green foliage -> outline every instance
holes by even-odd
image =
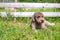
[[[42,3],[60,3],[60,0],[18,0],[18,2],[31,2]],[[7,0],[9,1],[5,0],[4,1],[5,2],[14,2],[16,0]],[[0,0],[0,2],[4,2],[2,1],[4,0]]]
[[[19,17],[21,18],[16,18],[16,22],[14,22],[14,18],[12,18],[8,13],[8,19],[3,19],[5,18],[0,17],[0,40],[60,40],[60,17],[49,17],[51,18],[46,17],[45,19],[50,22],[52,22],[56,24],[55,26],[48,26],[47,25],[48,29],[52,30],[52,32],[49,32],[47,29],[46,31],[42,29],[39,29],[37,33],[33,31],[32,30],[30,25],[31,21],[31,18],[27,18]],[[21,8],[16,10],[18,11],[16,12],[60,12],[60,9],[58,7],[57,9],[55,8],[49,9],[51,8],[47,9],[49,8],[41,9],[37,9],[33,8],[28,10],[24,10]],[[10,12],[5,10],[5,9],[2,9],[2,13],[3,11],[3,10],[7,12]],[[1,10],[1,9],[0,8],[0,10]]]
[[[60,0],[17,0],[20,2],[31,2],[42,3],[60,3]]]
[[[19,8],[18,10],[17,8],[17,12],[60,12],[60,8],[34,8],[26,10],[23,10],[23,8]]]
[[[33,31],[32,30],[30,26],[30,22],[31,18],[17,18],[17,21],[15,22],[11,19],[10,21],[6,19],[5,20],[1,19],[1,16],[0,19],[0,40],[60,40],[60,17],[50,18],[46,17],[48,18],[44,18],[50,22],[53,22],[57,24],[54,26],[48,26],[49,29],[53,31],[51,32],[47,31],[49,30],[44,31],[43,29],[39,29],[37,33]],[[19,22],[19,20],[20,20],[20,21]],[[25,21],[24,22],[24,20],[25,20]]]
[[[60,8],[32,8],[27,10],[22,8],[20,8],[18,9],[17,7],[17,12],[60,12]],[[0,12],[8,12],[10,11],[3,8],[0,8]]]
[[[7,11],[3,8],[0,8],[0,12],[5,12]]]

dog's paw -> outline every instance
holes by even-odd
[[[36,30],[34,30],[34,32],[39,32]]]

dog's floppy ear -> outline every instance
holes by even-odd
[[[32,16],[32,20],[34,23],[35,19],[34,16]]]

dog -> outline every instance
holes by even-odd
[[[52,26],[56,24],[52,23],[51,23],[47,21],[44,19],[44,15],[43,14],[39,12],[35,12],[33,16],[32,17],[31,23],[32,29],[33,31],[37,32],[37,29],[41,28],[47,30],[45,29],[49,29],[45,26],[47,25],[51,25]]]

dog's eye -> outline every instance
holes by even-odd
[[[43,16],[42,15],[42,17],[43,17]]]
[[[36,17],[39,18],[40,18],[40,16]]]

